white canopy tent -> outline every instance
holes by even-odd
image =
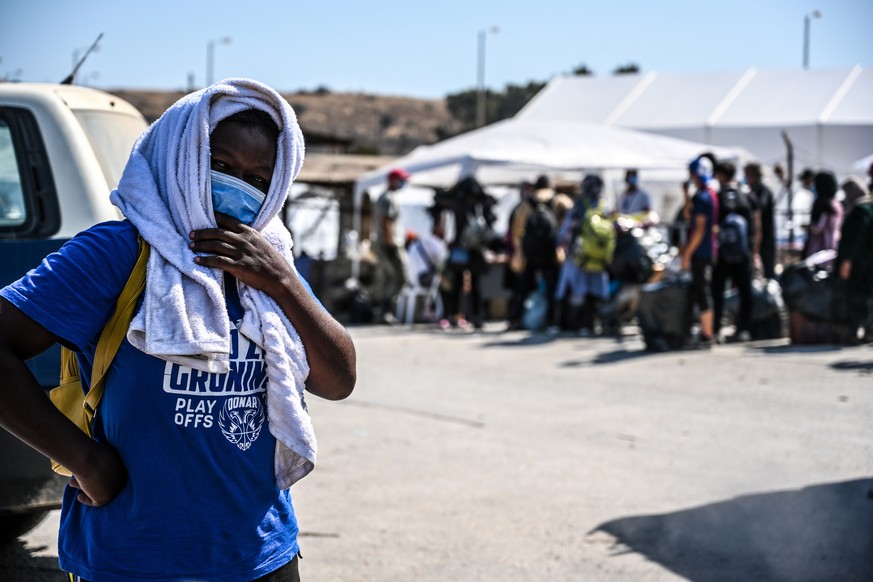
[[[852,171],[852,162],[873,150],[873,71],[858,66],[851,69],[830,70],[760,71],[755,69],[731,73],[664,74],[654,73],[606,77],[557,76],[515,117],[519,120],[564,122],[579,121],[634,129],[714,145],[743,147],[765,165],[785,161],[786,149],[782,133],[786,133],[794,145],[795,171],[805,166],[831,170],[843,177]]]
[[[872,154],[860,159],[855,161],[852,165],[853,172],[860,176],[865,176],[873,164],[873,154]]]
[[[484,185],[515,185],[525,178],[531,180],[539,174],[546,174],[555,179],[564,178],[578,180],[584,172],[622,171],[627,168],[637,168],[643,171],[648,184],[661,180],[669,183],[678,191],[679,182],[687,175],[687,163],[705,151],[712,151],[719,157],[742,160],[749,155],[738,148],[710,147],[680,139],[577,121],[564,122],[556,120],[535,121],[508,119],[429,146],[420,146],[411,153],[359,178],[355,187],[355,229],[360,232],[360,213],[363,196],[376,186],[384,187],[388,171],[399,166],[412,175],[410,182],[414,185],[436,187],[450,187],[462,176],[473,175]]]

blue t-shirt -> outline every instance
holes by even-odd
[[[699,259],[712,259],[716,253],[716,238],[717,234],[715,230],[717,211],[717,203],[715,195],[709,188],[703,188],[696,193],[692,199],[691,235],[696,227],[696,217],[701,215],[706,217],[706,223],[704,235],[700,243],[694,252],[692,256]]]
[[[286,564],[298,553],[297,524],[289,492],[277,489],[274,476],[275,439],[269,431],[265,402],[266,378],[263,351],[237,332],[235,324],[243,316],[238,298],[228,294],[228,310],[232,325],[231,371],[227,374],[208,374],[146,355],[124,340],[107,374],[106,390],[99,406],[94,427],[95,438],[116,447],[129,473],[129,481],[117,497],[104,507],[90,508],[75,500],[77,491],[66,487],[61,516],[58,552],[62,569],[94,581],[179,580],[235,581],[256,579]],[[0,291],[2,296],[78,352],[82,380],[89,379],[97,340],[133,267],[138,252],[137,233],[129,221],[102,223],[76,236],[21,279]]]

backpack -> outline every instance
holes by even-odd
[[[574,258],[577,265],[586,270],[599,271],[605,270],[612,260],[616,244],[616,235],[613,223],[600,208],[594,208],[587,211],[581,226],[577,250]]]
[[[105,376],[117,351],[125,337],[130,324],[137,301],[145,287],[145,279],[150,247],[140,236],[138,256],[133,269],[117,301],[115,310],[102,331],[95,351],[90,388],[86,391],[82,384],[79,374],[78,362],[73,352],[65,347],[61,348],[59,385],[48,393],[52,403],[87,435],[93,438],[92,427],[96,411],[103,394],[105,386]],[[62,475],[71,476],[71,472],[52,459],[52,470]]]
[[[466,249],[475,250],[479,250],[483,249],[492,241],[495,236],[492,230],[483,214],[481,207],[477,206],[474,213],[467,213],[467,222],[459,238],[460,246]]]
[[[724,207],[727,212],[719,223],[718,236],[718,246],[719,258],[728,263],[734,264],[746,261],[750,257],[749,240],[748,236],[749,230],[748,223],[745,217],[738,213],[739,203],[739,193],[735,190],[728,190],[722,195]]]
[[[535,202],[534,209],[526,220],[521,242],[523,254],[527,263],[533,265],[547,265],[556,261],[557,230],[556,219],[552,210],[550,202]]]

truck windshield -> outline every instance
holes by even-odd
[[[83,110],[76,110],[75,115],[84,128],[97,157],[110,189],[116,187],[129,157],[133,145],[136,139],[147,127],[142,119],[129,115],[105,111]]]
[[[15,154],[10,127],[6,121],[0,119],[0,226],[19,226],[25,222],[25,206],[20,177]]]

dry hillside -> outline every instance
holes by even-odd
[[[461,124],[452,117],[447,108],[444,100],[433,100],[351,93],[311,92],[283,94],[295,109],[308,143],[318,141],[333,141],[344,142],[349,153],[365,153],[397,156],[407,153],[418,145],[434,143],[461,131]],[[110,92],[128,101],[140,110],[150,123],[158,118],[168,106],[183,96],[182,92],[116,89]]]

